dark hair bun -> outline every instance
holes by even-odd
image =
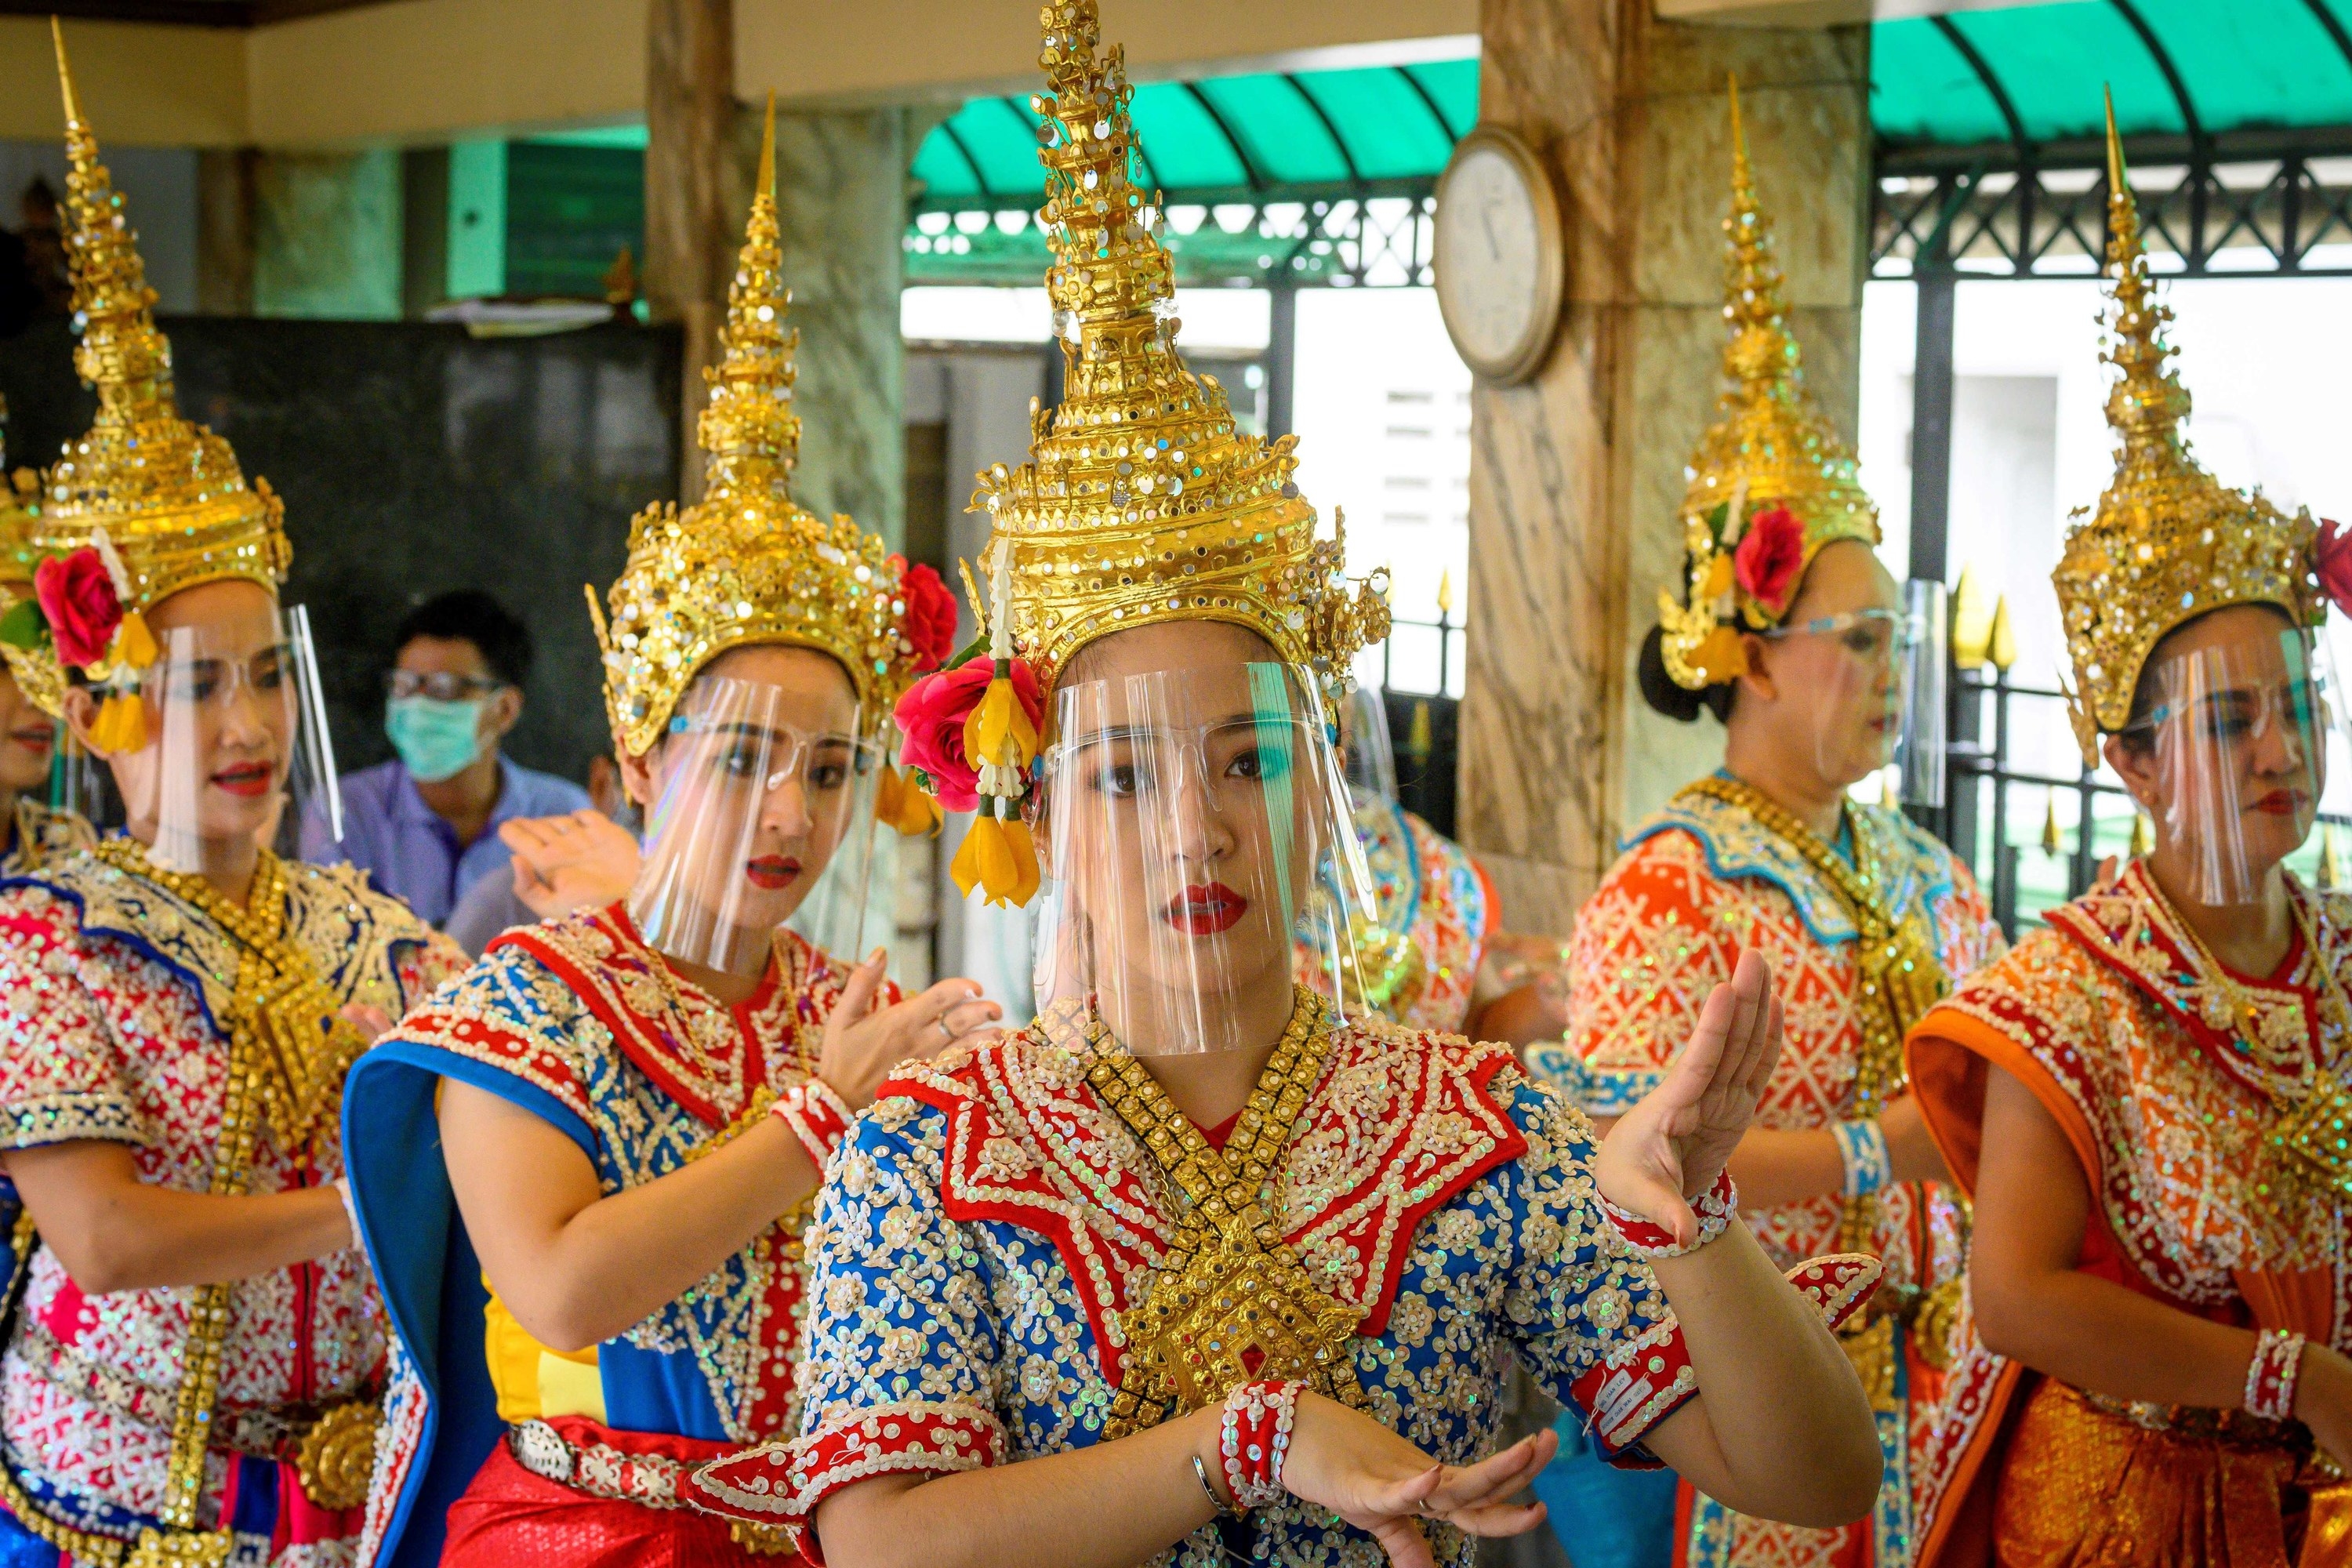
[[[1718,683],[1695,691],[1681,685],[1667,672],[1663,653],[1663,627],[1654,625],[1642,643],[1637,668],[1640,690],[1646,703],[1655,711],[1678,722],[1694,723],[1703,710],[1712,712],[1719,722],[1727,722],[1736,689],[1729,683]]]

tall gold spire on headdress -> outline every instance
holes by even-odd
[[[2179,427],[2190,411],[2190,395],[2168,363],[2172,351],[2163,332],[2173,313],[2156,299],[2133,193],[2128,183],[2110,93],[2106,108],[2109,199],[2108,274],[2112,281],[2104,360],[2119,373],[2105,404],[2108,423],[2120,440],[2116,472],[2094,513],[2078,512],[2053,576],[2075,679],[2070,713],[2087,763],[2095,766],[2099,733],[2119,731],[2128,721],[2134,690],[2147,657],[2164,635],[2191,618],[2236,604],[2272,604],[2299,625],[2317,625],[2326,614],[2313,571],[2316,527],[2306,510],[2289,518],[2263,496],[2230,489],[2195,460]]]
[[[1788,603],[1762,603],[1735,582],[1729,560],[1753,518],[1784,507],[1801,528],[1803,565],[1832,541],[1853,539],[1875,547],[1881,538],[1875,505],[1859,483],[1856,460],[1804,383],[1799,348],[1788,328],[1784,278],[1774,250],[1771,226],[1758,198],[1743,129],[1736,78],[1728,83],[1732,168],[1731,212],[1726,220],[1724,382],[1716,416],[1690,459],[1683,511],[1687,572],[1685,604],[1661,591],[1661,616],[1666,668],[1679,683],[1694,690],[1738,674],[1738,631],[1777,625]]]
[[[32,543],[43,552],[64,552],[87,544],[101,526],[111,539],[131,580],[130,609],[144,610],[173,592],[205,582],[236,576],[274,586],[290,563],[290,549],[282,529],[282,507],[264,481],[248,489],[227,442],[180,416],[174,398],[170,344],[155,325],[136,237],[75,95],[59,26],[52,21],[67,125],[68,175],[64,237],[72,279],[77,371],[98,394],[99,410],[89,433],[70,444],[51,470]]]
[[[1048,676],[1085,642],[1108,632],[1169,619],[1223,620],[1259,631],[1286,659],[1341,672],[1356,649],[1387,634],[1386,604],[1367,586],[1351,594],[1342,576],[1345,537],[1317,542],[1315,510],[1297,492],[1293,436],[1269,441],[1237,431],[1225,393],[1212,377],[1197,376],[1179,358],[1171,258],[1158,239],[1159,202],[1134,184],[1130,166],[1137,144],[1121,48],[1101,53],[1096,0],[1053,0],[1043,10],[1042,63],[1051,91],[1031,99],[1045,125],[1045,201],[1040,215],[1055,259],[1046,279],[1066,366],[1066,399],[1051,416],[1034,416],[1032,458],[1016,468],[999,463],[982,475],[973,503],[992,515],[991,560],[1010,552],[1013,629],[1021,652]]]
[[[688,510],[659,503],[632,520],[627,564],[611,591],[609,625],[591,587],[588,597],[604,654],[608,712],[615,736],[628,755],[643,754],[661,737],[681,694],[704,665],[730,648],[763,643],[806,647],[833,656],[852,676],[869,727],[882,724],[910,671],[899,590],[905,563],[845,515],[823,521],[793,501],[788,479],[796,462],[801,425],[793,406],[797,332],[785,324],[791,296],[783,282],[774,184],[774,106],[771,94],[756,186],[720,337],[722,359],[704,371],[711,396],[698,423],[698,442],[708,456],[704,498]]]

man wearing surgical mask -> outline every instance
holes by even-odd
[[[387,672],[385,727],[397,758],[342,777],[343,836],[339,845],[315,815],[304,823],[304,858],[350,861],[436,926],[443,925],[465,892],[490,873],[505,876],[512,854],[497,829],[509,819],[556,816],[589,806],[587,792],[568,780],[520,766],[501,754],[500,742],[520,720],[533,647],[527,626],[489,595],[465,589],[440,595],[412,609],[396,632],[394,667]]]

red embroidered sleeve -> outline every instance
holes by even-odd
[[[120,1048],[105,1018],[103,1000],[89,989],[94,968],[80,941],[75,906],[41,888],[22,886],[0,896],[0,1009],[5,1009],[8,1048],[0,1052],[0,1148],[27,1148],[85,1138],[144,1144],[151,1135],[140,1115]],[[121,990],[139,985],[152,965],[97,971],[99,983]],[[140,998],[123,997],[137,1008]]]
[[[1699,845],[1686,833],[1672,830],[1654,835],[1624,854],[1579,915],[1570,951],[1567,1062],[1543,1064],[1556,1075],[1563,1069],[1580,1079],[1560,1084],[1590,1115],[1620,1115],[1656,1088],[1689,1035],[1709,992],[1731,974],[1745,931],[1727,928],[1720,918],[1722,885],[1711,875]]]

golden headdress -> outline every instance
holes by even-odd
[[[224,579],[245,579],[275,590],[291,563],[279,500],[261,479],[248,488],[227,442],[182,417],[175,403],[169,342],[157,330],[133,228],[77,101],[59,26],[53,17],[68,162],[64,238],[72,281],[77,372],[98,395],[99,409],[89,432],[69,444],[43,479],[20,552],[32,563],[94,550],[111,583],[120,617],[85,672],[100,679],[141,668],[156,655],[142,613],[178,591]],[[68,680],[51,629],[26,607],[0,623],[0,646],[19,682],[45,710],[60,716]],[[97,731],[124,750],[144,743],[137,703],[110,700]]]
[[[1692,690],[1733,679],[1746,668],[1738,634],[1778,626],[1806,568],[1823,547],[1837,541],[1881,542],[1876,507],[1858,481],[1855,459],[1803,382],[1799,347],[1787,328],[1783,275],[1774,256],[1770,225],[1758,203],[1733,80],[1730,97],[1733,170],[1731,214],[1727,220],[1725,383],[1717,416],[1690,459],[1682,513],[1686,555],[1685,603],[1661,589],[1660,616],[1665,668],[1676,683]]]
[[[611,590],[609,622],[592,586],[587,593],[606,668],[606,702],[614,737],[626,754],[643,754],[661,737],[684,690],[705,664],[730,648],[763,643],[806,647],[833,656],[853,678],[869,729],[886,721],[899,690],[944,649],[925,658],[906,637],[907,594],[918,574],[944,598],[935,575],[889,554],[881,540],[839,514],[827,523],[794,503],[788,489],[801,430],[793,405],[797,333],[784,324],[791,294],[782,285],[773,172],[773,105],[772,100],[744,247],[730,288],[721,363],[704,371],[711,396],[698,423],[698,441],[708,457],[705,496],[690,509],[662,502],[632,520],[627,563]]]
[[[2156,299],[2109,100],[2107,117],[2110,234],[2107,260],[2114,281],[2105,361],[2121,372],[2105,402],[2106,417],[2120,439],[2116,474],[2092,514],[2078,511],[2053,577],[2075,679],[2069,710],[2087,765],[2096,766],[2099,734],[2121,731],[2129,720],[2134,690],[2147,658],[2164,635],[2198,616],[2239,604],[2274,605],[2297,625],[2322,625],[2326,611],[2315,567],[2317,526],[2305,510],[2289,517],[2263,496],[2230,489],[2195,460],[2179,427],[2190,410],[2190,395],[2166,362],[2172,352],[2162,332],[2173,313]]]
[[[248,487],[226,441],[181,416],[175,403],[169,342],[156,328],[134,232],[76,100],[59,31],[56,41],[67,124],[68,173],[65,240],[72,279],[77,371],[98,394],[100,408],[90,431],[69,445],[50,471],[30,542],[41,553],[63,553],[90,543],[102,528],[119,555],[130,583],[125,608],[142,611],[179,590],[224,578],[245,578],[273,588],[282,581],[292,559],[279,500],[262,479]]]
[[[1044,683],[1086,642],[1117,630],[1170,620],[1224,620],[1260,633],[1284,659],[1340,677],[1357,650],[1386,636],[1390,615],[1379,592],[1344,578],[1344,520],[1331,541],[1316,540],[1317,513],[1293,483],[1295,437],[1268,441],[1237,431],[1225,393],[1212,377],[1196,376],[1179,358],[1171,259],[1154,234],[1161,215],[1129,176],[1136,144],[1121,47],[1101,55],[1096,0],[1058,0],[1045,6],[1042,58],[1052,91],[1031,99],[1045,121],[1045,203],[1039,216],[1055,258],[1046,279],[1066,366],[1066,399],[1050,417],[1034,411],[1031,460],[1014,468],[1000,463],[981,475],[972,505],[992,517],[989,571],[1009,564],[1013,641]]]

